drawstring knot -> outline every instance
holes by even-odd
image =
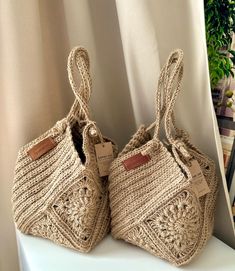
[[[89,120],[84,120],[80,121],[80,123],[84,123],[85,126],[88,131],[89,135],[94,138],[97,137],[99,138],[100,143],[104,144],[104,140],[100,130],[97,125],[96,122],[88,119]]]
[[[154,139],[153,139],[149,141],[148,141],[145,146],[147,147],[141,152],[142,155],[146,155],[149,154],[154,148],[154,150],[157,149],[158,145],[159,147],[159,141],[158,141]]]
[[[180,140],[174,140],[172,144],[182,155],[186,160],[188,160],[192,157],[191,156],[188,151],[184,143]]]
[[[59,134],[63,134],[67,127],[67,119],[65,118],[61,120],[56,122],[55,126],[53,128],[53,135],[55,136]]]

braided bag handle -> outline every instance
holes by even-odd
[[[168,141],[172,144],[174,140],[171,131],[171,123],[173,127],[177,134],[181,131],[176,127],[175,122],[174,112],[173,111],[175,103],[181,87],[181,83],[183,75],[183,52],[181,49],[177,49],[171,53],[168,58],[166,63],[161,70],[158,81],[158,87],[156,93],[155,99],[156,113],[156,118],[155,122],[150,125],[146,130],[149,130],[155,127],[153,138],[155,142],[159,140],[160,125],[162,120],[164,121],[164,128]],[[164,96],[162,97],[163,92],[164,92]],[[174,87],[175,82],[176,86]]]
[[[182,79],[183,71],[183,58],[181,64],[182,74],[180,79],[178,73],[178,77],[177,79],[177,75],[173,83],[170,79],[170,77],[171,71],[174,65],[177,60],[177,56],[174,54],[177,52],[175,52],[169,62],[167,62],[163,69],[163,91],[162,89],[163,95],[162,116],[165,114],[167,106],[170,102],[172,95],[178,95],[179,90],[180,91]],[[174,131],[176,136],[181,136],[179,135],[185,134],[185,132],[177,127],[176,125],[174,112],[172,106],[171,110],[171,114],[169,116],[169,125],[172,125],[173,131]],[[174,89],[177,89],[177,94],[174,93]],[[181,55],[181,52],[184,53],[180,50],[179,49]],[[171,84],[175,83],[175,85]],[[177,54],[179,53],[178,51]]]
[[[174,139],[175,141],[173,134],[172,135],[171,124],[172,124],[174,129],[177,135],[180,131],[176,126],[174,114],[174,109],[177,98],[179,93],[181,89],[182,80],[183,76],[183,51],[179,49],[175,50],[170,56],[169,60],[164,71],[165,80],[164,81],[166,82],[165,89],[165,100],[164,105],[165,107],[164,112],[165,110],[164,125],[164,130],[166,134],[166,137],[170,144],[174,144]]]
[[[156,91],[155,101],[156,113],[156,118],[154,122],[147,128],[148,131],[154,128],[155,126],[155,139],[157,139],[159,135],[159,133],[160,125],[164,117],[166,111],[167,105],[170,101],[173,90],[173,89],[174,88],[169,86],[169,78],[171,74],[172,66],[176,62],[176,58],[175,54],[177,54],[177,50],[175,50],[169,56],[165,64],[162,68],[158,79],[158,87]],[[176,127],[175,123],[175,119],[173,109],[172,111],[171,120],[174,130],[178,131],[179,129]],[[178,50],[181,51],[179,48]]]
[[[68,76],[70,84],[75,96],[75,100],[68,115],[67,116],[67,120],[71,123],[77,120],[81,120],[88,121],[90,120],[90,114],[88,104],[90,99],[92,82],[89,70],[90,66],[90,62],[89,57],[87,50],[82,47],[76,47],[72,49],[69,55],[68,60],[67,66]],[[81,78],[81,82],[79,88],[75,80],[75,66],[80,74]]]
[[[172,147],[172,151],[177,162],[184,171],[189,178],[191,175],[188,168],[185,164],[180,158],[178,153],[181,153],[185,160],[187,161],[192,158],[184,146],[184,143],[176,138],[179,135],[185,134],[184,132],[176,127],[174,115],[173,111],[179,92],[180,92],[183,75],[183,51],[180,49],[175,49],[169,56],[166,63],[162,69],[159,77],[158,84],[158,88],[156,92],[155,105],[156,103],[156,120],[148,129],[148,130],[154,126],[155,126],[155,129],[152,142],[154,144],[158,144],[159,140],[160,125],[162,120],[167,141]],[[171,126],[172,124],[175,134],[174,136],[172,132]],[[164,89],[164,96],[162,97],[163,91]]]

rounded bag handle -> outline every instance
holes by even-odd
[[[164,101],[166,109],[165,108],[165,113],[163,118],[164,122],[164,129],[167,140],[172,147],[172,150],[176,159],[185,171],[188,172],[188,170],[186,169],[176,151],[176,148],[181,154],[185,160],[189,160],[192,158],[187,149],[183,140],[188,139],[188,134],[183,130],[177,128],[176,125],[174,115],[174,109],[177,98],[179,93],[181,89],[182,80],[183,76],[183,51],[180,49],[176,49],[171,55],[171,61],[169,62],[165,71],[166,82],[165,97],[165,101]],[[171,126],[172,125],[175,132],[173,137]]]
[[[159,139],[159,135],[160,125],[163,118],[164,121],[164,127],[167,139],[171,144],[173,139],[170,129],[171,123],[173,123],[173,126],[176,131],[179,131],[175,125],[174,117],[173,112],[174,105],[180,89],[182,79],[183,71],[183,51],[180,49],[176,49],[170,54],[165,64],[161,70],[158,81],[158,88],[156,92],[155,102],[156,108],[156,119],[155,123],[151,127],[155,124],[155,132],[154,130],[153,140],[156,141]],[[175,89],[174,86],[175,81],[176,83]],[[177,76],[181,76],[182,78],[178,77]],[[182,71],[179,73],[180,69]]]
[[[172,67],[174,64],[174,62],[169,62],[164,68],[164,82],[165,82],[163,90],[163,103],[162,107],[163,114],[161,115],[164,115],[166,111],[167,105],[170,103],[172,95],[174,95],[175,88],[176,90],[177,88],[179,92],[180,91],[182,78],[179,80],[178,79],[180,78],[176,78],[173,83],[174,84],[175,82],[175,86],[171,85],[171,87],[168,87],[169,82],[170,84],[169,78],[171,73]],[[169,121],[169,126],[172,126],[174,133],[176,137],[188,137],[187,133],[183,130],[178,128],[176,125],[174,111],[172,107],[171,114],[172,115],[169,115],[170,120]],[[182,58],[182,62],[180,65],[184,66],[183,65],[183,60]],[[173,133],[169,131],[171,134]],[[175,61],[177,61],[176,58]]]
[[[166,106],[164,120],[164,128],[166,136],[167,139],[170,144],[173,144],[175,139],[174,138],[171,131],[171,124],[173,124],[173,127],[176,132],[176,134],[181,132],[179,131],[182,131],[178,129],[175,124],[175,120],[173,111],[175,106],[176,100],[181,89],[182,80],[183,76],[183,51],[180,49],[176,49],[171,55],[171,62],[167,70],[166,68],[167,83],[168,81],[167,86],[165,90],[165,102]]]
[[[173,111],[175,104],[177,98],[181,88],[181,84],[183,76],[183,51],[180,49],[175,49],[169,56],[166,63],[162,69],[159,76],[158,85],[158,89],[156,93],[156,122],[149,127],[153,127],[155,123],[155,129],[152,141],[152,143],[159,143],[159,133],[161,121],[163,120],[164,126],[164,131],[168,142],[172,147],[172,151],[177,163],[179,164],[184,171],[189,178],[191,175],[187,167],[181,159],[178,153],[178,151],[182,154],[185,160],[190,160],[191,156],[186,149],[182,140],[180,138],[179,140],[172,135],[171,128],[171,123],[177,135],[182,131],[176,127],[174,119]],[[162,86],[164,91],[164,95],[162,98]],[[147,149],[146,153],[149,151]]]
[[[90,99],[92,82],[89,70],[90,62],[88,52],[85,48],[81,47],[74,47],[69,54],[67,66],[68,76],[70,84],[75,96],[75,100],[67,117],[68,121],[72,122],[76,120],[83,120],[88,121],[90,118],[90,114],[88,104]],[[81,82],[79,88],[75,80],[75,67],[78,70],[81,77]]]

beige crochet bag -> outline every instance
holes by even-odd
[[[100,174],[97,164],[96,151],[97,146],[109,151],[109,160],[112,155],[112,151],[116,149],[109,139],[102,136],[95,122],[90,121],[88,105],[91,89],[91,80],[89,72],[89,60],[87,50],[77,47],[72,50],[68,59],[68,74],[70,83],[76,98],[74,103],[67,117],[56,123],[54,127],[36,139],[20,149],[16,165],[12,199],[14,218],[17,227],[21,232],[49,239],[61,245],[86,252],[93,248],[109,231],[110,217],[107,189],[107,177],[102,177],[105,173]],[[75,79],[74,66],[79,70],[81,77],[81,84],[78,89]],[[107,161],[101,161],[105,167]]]
[[[113,238],[124,240],[140,247],[178,266],[188,263],[201,251],[212,234],[217,187],[217,181],[214,162],[190,143],[189,139],[186,133],[176,128],[174,123],[173,108],[180,88],[183,72],[183,51],[178,49],[171,53],[160,75],[158,90],[156,94],[156,122],[148,128],[141,126],[111,165],[109,179],[109,184],[111,215],[111,226]],[[162,117],[167,144],[159,139],[160,121]],[[161,93],[163,87],[164,93],[163,104],[161,110]],[[152,137],[149,130],[155,126],[154,134]],[[174,133],[171,129],[171,123],[173,123]]]

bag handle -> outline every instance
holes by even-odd
[[[92,82],[89,70],[90,66],[90,62],[88,52],[85,48],[81,47],[74,47],[71,51],[68,58],[67,66],[68,76],[70,84],[75,96],[75,100],[66,118],[69,123],[72,124],[76,121],[82,123],[82,122],[87,124],[86,129],[89,133],[91,137],[98,137],[101,143],[103,144],[104,140],[100,130],[94,121],[90,120],[90,115],[89,108],[88,104],[90,99],[91,93]],[[81,82],[79,88],[75,80],[75,69],[73,68],[77,68],[81,77]]]
[[[68,76],[70,84],[75,96],[75,100],[67,117],[68,121],[72,122],[79,119],[79,120],[90,121],[90,114],[88,104],[90,99],[92,82],[89,70],[90,64],[89,56],[87,50],[82,47],[76,47],[72,49],[69,55],[68,60],[67,66]],[[81,78],[81,82],[79,88],[75,80],[75,66],[80,74]]]
[[[171,122],[173,122],[174,128],[176,129],[173,114],[173,110],[175,103],[177,97],[180,90],[181,83],[183,74],[183,51],[179,49],[175,49],[169,56],[165,64],[161,70],[158,81],[158,88],[156,92],[155,105],[156,103],[156,120],[154,124],[155,125],[155,129],[153,137],[153,140],[156,141],[159,139],[159,135],[161,120],[164,119],[164,128],[168,142],[172,144],[173,138],[171,134],[170,129]],[[163,98],[162,96],[162,89],[165,91]],[[175,81],[176,82],[176,86],[175,90],[173,90]]]
[[[165,110],[164,123],[164,129],[168,143],[172,146],[172,150],[177,161],[185,171],[189,177],[190,175],[188,169],[182,161],[177,152],[180,152],[183,157],[185,161],[189,161],[192,158],[187,149],[184,143],[183,138],[187,139],[188,137],[187,133],[177,128],[175,122],[174,114],[173,112],[178,95],[181,89],[182,80],[183,76],[183,50],[177,49],[172,55],[172,64],[166,68],[166,74],[165,72],[167,82],[168,82],[165,95],[165,102],[167,105]],[[175,131],[175,136],[172,135],[171,124],[172,124]]]
[[[165,114],[164,121],[164,128],[166,135],[167,138],[170,144],[173,144],[175,140],[172,134],[172,132],[171,125],[172,125],[176,135],[182,134],[182,130],[178,129],[176,126],[175,120],[174,111],[173,112],[175,106],[176,100],[181,89],[182,80],[183,76],[183,51],[179,49],[177,49],[174,53],[173,51],[172,59],[171,63],[167,63],[170,64],[166,66],[165,73],[165,80],[166,84],[164,96],[164,105],[165,109],[164,110]]]
[[[152,145],[158,146],[159,142],[159,134],[160,126],[162,119],[164,122],[164,129],[167,141],[171,146],[172,152],[174,157],[176,161],[185,173],[188,178],[192,177],[190,172],[188,168],[179,155],[180,152],[187,164],[192,157],[187,150],[183,141],[174,137],[171,132],[171,125],[173,122],[173,127],[177,135],[181,131],[176,127],[174,119],[173,111],[177,97],[180,91],[183,74],[183,51],[180,49],[175,49],[169,56],[165,65],[161,70],[158,82],[158,88],[156,94],[156,118],[155,122],[146,129],[149,130],[155,126],[155,129],[152,140],[149,143],[147,148],[143,152],[143,154],[147,154],[152,147]],[[162,99],[162,86],[165,92]]]
[[[191,158],[184,145],[183,141],[176,138],[178,136],[187,137],[186,133],[176,127],[174,115],[173,111],[179,92],[180,92],[183,75],[183,51],[180,49],[175,49],[169,56],[166,63],[162,69],[159,77],[158,88],[156,95],[156,118],[155,129],[153,137],[153,142],[158,142],[159,138],[159,133],[161,120],[163,120],[164,130],[168,143],[173,146],[174,152],[176,153],[175,149],[177,149],[185,158],[187,160]],[[172,134],[171,125],[173,125],[173,130],[175,131],[175,135]],[[164,91],[164,95],[162,99],[162,87]],[[162,103],[162,108],[161,105],[161,100],[163,100]]]
[[[164,86],[162,91],[163,93],[163,97],[162,112],[162,116],[164,116],[166,111],[167,106],[170,102],[173,89],[174,88],[168,88],[169,78],[169,77],[171,70],[169,70],[173,67],[171,67],[172,63],[170,61],[164,68],[164,77],[163,82],[164,80]],[[174,110],[173,112],[173,109],[170,118],[171,116],[171,121],[170,121],[173,127],[173,132],[174,130],[176,135],[181,134],[181,130],[177,128],[175,120]],[[179,85],[175,86],[178,87],[178,86]]]

